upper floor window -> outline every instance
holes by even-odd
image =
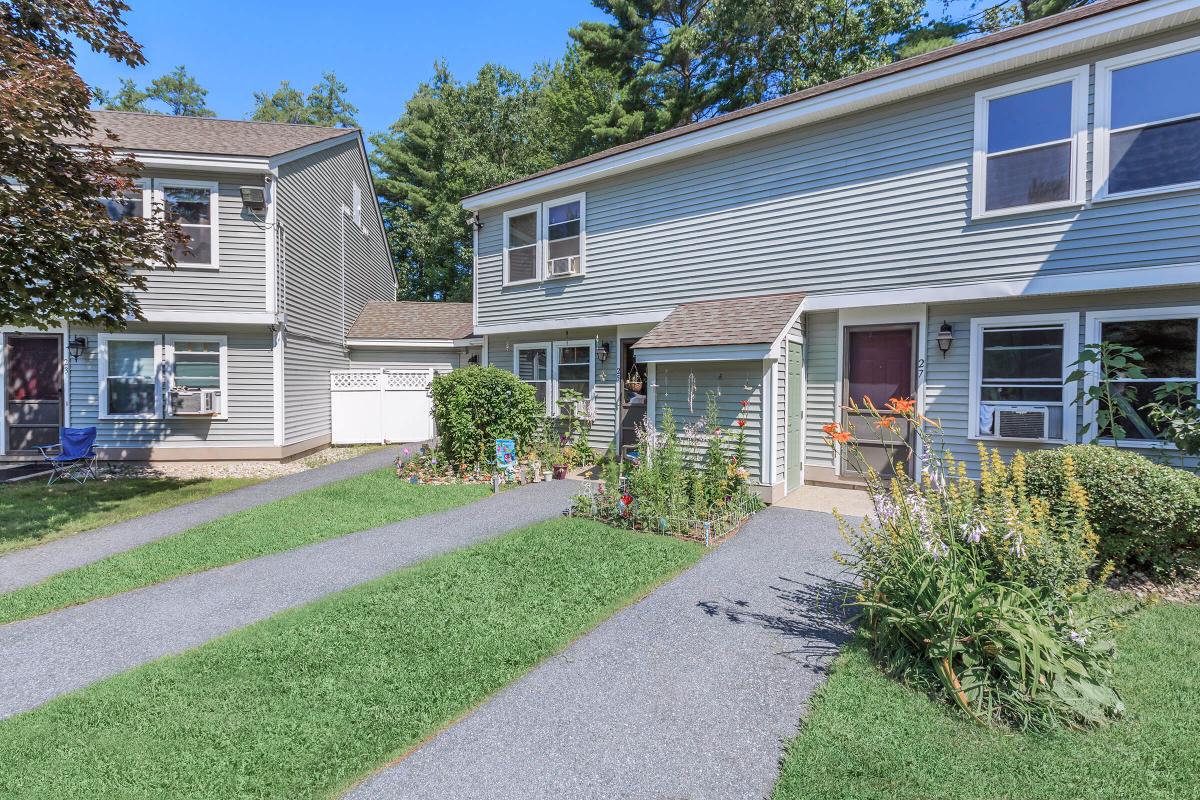
[[[1200,38],[1100,62],[1097,66],[1096,106],[1096,197],[1189,187],[1200,184],[1200,93],[1196,85],[1200,75]]]
[[[583,274],[584,258],[585,199],[581,194],[507,212],[503,216],[503,257],[504,285],[510,285]]]
[[[973,177],[973,217],[1071,205],[1082,201],[1088,69],[1084,67],[981,92],[975,96],[975,147]]]
[[[99,202],[108,218],[116,223],[127,218],[139,218],[147,216],[150,208],[147,198],[149,187],[148,181],[137,180],[132,187],[122,192],[117,197],[101,198]]]
[[[177,244],[174,253],[177,263],[190,266],[217,266],[217,218],[219,190],[216,183],[209,182],[155,179],[155,188],[167,218],[179,224],[182,230],[189,238],[187,244]]]

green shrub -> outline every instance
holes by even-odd
[[[1142,569],[1161,575],[1170,575],[1182,567],[1194,565],[1200,544],[1200,478],[1182,470],[1155,463],[1135,452],[1096,445],[1080,445],[1031,453],[1027,459],[1027,480],[1031,492],[1042,497],[1053,497],[1061,493],[1064,483],[1064,466],[1073,462],[1076,477],[1088,496],[1088,518],[1098,536],[1100,557],[1124,569]]]
[[[535,389],[511,373],[497,368],[472,366],[434,377],[430,390],[433,402],[433,415],[437,428],[439,450],[455,465],[477,466],[493,462],[496,439],[511,438],[516,441],[519,454],[528,448],[544,416],[545,404],[537,398]]]
[[[964,466],[943,453],[910,401],[890,403],[889,409],[918,431],[924,445],[920,476],[911,478],[898,466],[895,478],[885,481],[866,464],[852,431],[829,425],[826,432],[861,469],[870,489],[875,511],[858,526],[839,520],[851,552],[842,558],[862,587],[853,603],[859,609],[860,632],[873,656],[888,673],[955,704],[976,722],[1039,730],[1099,725],[1122,714],[1123,704],[1111,685],[1111,618],[1083,614],[1084,593],[1090,588],[1088,572],[1095,560],[1095,538],[1086,519],[1086,496],[1065,459],[1061,491],[1047,498],[1032,496],[1027,487],[1025,462],[1019,454],[1008,464],[996,453],[981,452],[982,480],[970,480]],[[897,428],[894,418],[870,408],[875,428]],[[893,454],[903,463],[904,451]]]

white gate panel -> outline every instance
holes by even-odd
[[[430,368],[406,369],[347,370],[331,372],[330,381],[333,444],[349,444],[426,441],[434,437],[434,427],[429,386],[435,371]]]
[[[434,435],[434,425],[432,415],[432,402],[428,392],[433,373],[433,369],[399,370],[384,370],[383,372],[383,384],[382,427],[384,440],[391,442],[416,442],[432,439]]]

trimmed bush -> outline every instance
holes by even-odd
[[[1200,478],[1182,470],[1155,463],[1135,452],[1094,445],[1082,445],[1034,452],[1027,456],[1027,481],[1031,493],[1048,499],[1061,495],[1065,485],[1065,470],[1068,463],[1073,463],[1076,480],[1083,486],[1088,498],[1088,519],[1099,538],[1098,550],[1103,561],[1112,561],[1118,568],[1146,570],[1160,576],[1170,575],[1181,567],[1195,564],[1200,541]]]
[[[433,404],[433,414],[439,438],[438,447],[454,466],[474,467],[494,462],[495,440],[509,438],[516,440],[519,454],[530,444],[545,414],[545,404],[536,397],[536,390],[513,374],[498,368],[472,366],[434,377],[430,388]]]

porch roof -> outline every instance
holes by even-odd
[[[638,350],[773,344],[792,322],[805,296],[802,292],[719,299],[683,304],[674,309],[667,317],[632,346]]]
[[[473,338],[472,307],[469,303],[395,301],[374,301],[366,303],[347,334],[347,339],[364,341],[439,340],[459,340]]]

